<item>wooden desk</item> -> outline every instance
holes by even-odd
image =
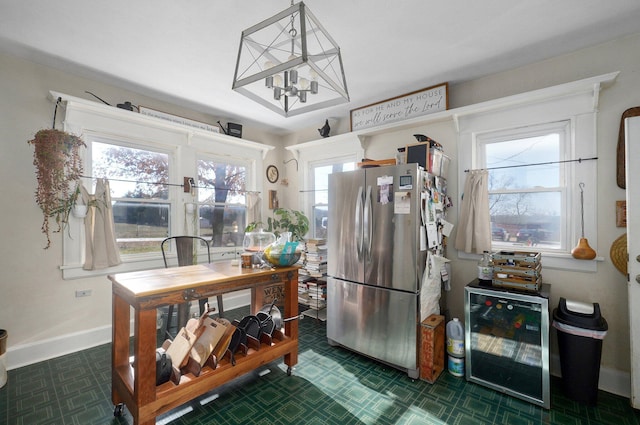
[[[235,367],[226,358],[219,361],[215,370],[206,365],[197,377],[191,374],[184,374],[177,385],[171,382],[155,386],[156,309],[163,306],[214,296],[242,289],[251,289],[251,312],[256,313],[262,306],[261,288],[279,282],[284,282],[285,296],[283,318],[298,316],[297,292],[298,278],[297,266],[273,269],[244,269],[226,262],[110,275],[113,293],[112,362],[112,400],[116,408],[114,414],[121,413],[124,402],[134,418],[134,425],[155,425],[155,417],[256,368],[284,356],[288,375],[297,362],[298,352],[298,320],[285,322],[282,338],[274,340],[271,345],[262,344],[259,350],[250,349],[246,356],[237,352]],[[130,307],[133,307],[134,319],[133,351],[134,359],[130,364]]]

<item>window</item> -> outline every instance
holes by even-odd
[[[211,242],[211,247],[231,247],[242,246],[245,228],[247,223],[247,212],[245,198],[247,166],[238,164],[233,164],[213,159],[199,159],[198,164],[197,198],[198,202],[198,227],[200,235]]]
[[[171,213],[172,209],[167,183],[169,182],[169,156],[166,152],[122,146],[103,139],[96,138],[90,141],[92,177],[107,177],[110,183],[116,238],[121,255],[160,252],[160,242],[169,235]]]
[[[245,193],[262,193],[263,157],[276,147],[140,114],[129,113],[88,100],[51,92],[52,99],[62,98],[66,104],[63,130],[81,135],[87,146],[84,164],[85,174],[95,177],[107,177],[110,184],[117,240],[123,264],[103,270],[83,270],[85,244],[83,220],[72,217],[63,236],[63,261],[61,267],[64,279],[78,278],[164,267],[159,243],[167,236],[198,235],[214,241],[211,253],[212,261],[228,258],[229,246],[238,246],[247,215]],[[183,183],[191,177],[198,188],[186,192]],[[84,180],[85,187],[92,192],[89,180]]]
[[[532,247],[539,251],[566,251],[571,244],[567,241],[569,218],[567,213],[571,188],[567,186],[570,165],[563,161],[568,160],[566,142],[569,138],[570,122],[556,123],[483,134],[476,137],[480,166],[489,170],[488,182],[492,240],[494,250],[506,248],[516,249],[521,246]]]
[[[312,215],[310,234],[315,238],[327,238],[328,202],[328,175],[335,172],[349,171],[354,170],[356,164],[352,161],[347,162],[338,162],[322,165],[312,165],[311,171],[313,185],[311,190],[312,196],[310,197],[312,201],[311,207]]]
[[[613,73],[481,103],[461,111],[454,120],[458,133],[458,195],[463,196],[466,169],[492,168],[489,175],[490,214],[492,225],[492,245],[494,250],[504,249],[543,252],[543,267],[583,272],[597,272],[597,261],[590,262],[572,258],[571,251],[581,236],[582,227],[592,246],[597,246],[597,108],[600,87],[603,81],[609,81],[617,75]],[[477,260],[477,255],[457,251],[459,258]],[[521,167],[526,164],[536,164],[541,162],[554,162],[558,163]],[[581,214],[581,195],[584,195],[584,214]],[[579,189],[583,183],[584,193]]]
[[[328,202],[328,175],[335,172],[354,170],[358,161],[364,157],[364,150],[357,135],[351,133],[286,147],[290,151],[300,160],[301,200],[305,213],[310,219],[310,227],[309,236],[317,238],[325,238],[327,234]]]

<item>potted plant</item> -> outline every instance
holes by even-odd
[[[276,237],[279,237],[282,232],[291,232],[291,239],[294,241],[302,241],[309,230],[309,220],[303,212],[284,208],[278,208],[273,211],[274,217],[269,217],[267,221],[267,231],[274,233]],[[245,228],[245,232],[250,232],[260,228],[263,223],[261,222],[252,222]]]
[[[80,190],[77,184],[82,175],[83,169],[80,154],[80,148],[86,146],[82,139],[66,132],[54,129],[45,129],[37,132],[32,140],[27,142],[34,146],[34,164],[36,168],[37,188],[35,195],[36,201],[43,213],[42,232],[46,235],[47,241],[46,249],[51,246],[50,234],[51,230],[50,225],[51,220],[55,221],[57,228],[54,232],[59,232],[68,221],[69,215],[80,196]],[[71,191],[72,183],[76,183],[75,189]]]

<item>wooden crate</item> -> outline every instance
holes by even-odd
[[[500,264],[513,267],[529,267],[533,264],[539,264],[541,261],[541,255],[539,252],[513,251],[501,251],[493,254],[493,260],[494,264]]]
[[[420,379],[431,383],[435,382],[445,368],[445,320],[444,316],[432,314],[420,324],[420,360],[419,364],[420,374]]]
[[[536,292],[539,290],[542,281],[541,272],[541,253],[530,252],[502,251],[493,255],[494,268],[492,286],[505,287]]]
[[[533,292],[538,292],[542,283],[541,277],[522,276],[508,275],[505,277],[498,277],[494,276],[494,278],[492,282],[492,286],[500,287],[504,287],[526,291]]]

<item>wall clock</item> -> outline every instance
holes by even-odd
[[[266,174],[267,178],[270,183],[276,183],[279,177],[279,172],[276,166],[274,165],[269,165],[266,170]]]

